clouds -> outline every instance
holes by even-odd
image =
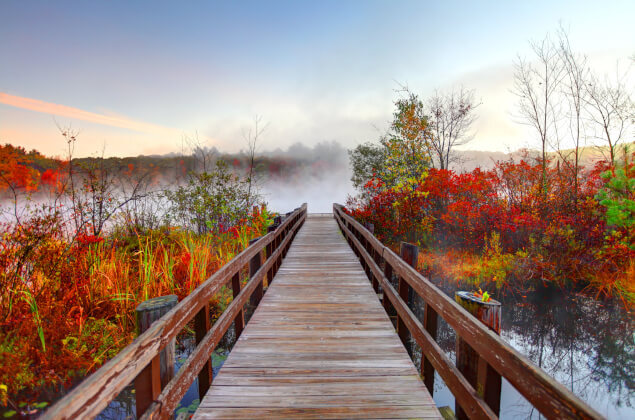
[[[0,92],[0,103],[14,107],[47,114],[86,121],[107,126],[116,127],[151,134],[165,135],[167,134],[178,135],[179,131],[175,129],[128,118],[124,116],[104,115],[91,112],[68,106],[43,101],[35,99],[11,95],[6,93]]]
[[[309,146],[325,140],[336,140],[347,147],[378,138],[392,118],[396,81],[407,84],[415,92],[426,98],[435,90],[462,84],[482,98],[475,140],[468,147],[500,151],[523,146],[528,137],[511,116],[516,103],[509,91],[512,61],[517,53],[526,54],[527,41],[555,28],[560,17],[572,23],[572,37],[580,51],[601,48],[632,48],[631,3],[609,8],[603,4],[579,6],[576,2],[557,6],[546,0],[524,4],[474,3],[368,2],[363,6],[345,2],[188,2],[180,5],[152,3],[152,18],[148,18],[148,4],[77,2],[71,8],[23,2],[0,3],[0,15],[9,16],[0,28],[0,58],[0,92],[19,92],[23,97],[0,93],[0,124],[2,141],[24,142],[43,151],[48,147],[43,132],[55,136],[57,131],[51,115],[81,131],[84,142],[108,143],[109,152],[119,156],[154,151],[178,151],[182,133],[198,134],[211,146],[234,153],[244,147],[242,132],[257,114],[270,124],[263,138],[263,149],[286,147],[300,140]],[[35,98],[55,98],[57,104]],[[114,110],[118,116],[101,110]]]

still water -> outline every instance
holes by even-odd
[[[590,405],[601,414],[610,419],[635,419],[635,317],[617,301],[598,301],[586,296],[566,294],[550,287],[523,293],[494,293],[494,297],[502,303],[502,318],[501,335],[503,339]],[[503,378],[501,401],[501,419],[539,419],[541,415]],[[134,395],[130,386],[98,417],[102,420],[135,418]],[[453,361],[455,356],[455,332],[439,317],[438,343]],[[454,398],[440,377],[436,375],[433,397],[438,407],[449,406],[454,410]],[[234,342],[233,328],[231,328],[212,358],[214,375],[218,372]],[[198,403],[198,384],[194,382],[182,400],[179,409],[185,415],[194,411]],[[177,346],[176,370],[181,366],[194,347],[192,337],[182,337]],[[457,288],[455,284],[437,283],[448,296],[453,296]],[[412,307],[413,311],[423,320],[423,302],[416,298]],[[415,343],[413,350],[416,365],[420,365],[420,352]],[[246,319],[251,315],[252,308],[247,308]]]
[[[566,294],[556,288],[542,288],[524,293],[494,293],[494,298],[502,302],[502,338],[608,419],[635,419],[635,319],[632,312],[627,311],[620,302],[614,301],[601,302],[587,296]],[[539,413],[503,378],[501,401],[501,419],[540,418]],[[447,324],[439,318],[438,342],[451,358],[455,361],[455,333]],[[454,398],[437,374],[435,380],[434,399],[438,406],[450,406],[454,411]],[[454,295],[457,286],[437,283],[439,287],[450,296]],[[419,300],[415,300],[414,312],[423,320],[423,305]],[[420,352],[416,351],[417,363],[420,363]]]

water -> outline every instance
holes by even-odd
[[[131,420],[136,418],[136,409],[134,389],[131,383],[100,414],[97,418],[99,420]],[[212,362],[213,376],[215,377],[222,366],[229,353],[229,350],[235,341],[234,336],[233,328],[230,328],[223,339],[220,344],[225,347],[218,347],[212,355]],[[195,379],[182,399],[175,413],[182,413],[187,419],[196,409],[200,401],[198,389],[198,379]],[[195,342],[193,337],[188,334],[179,338],[177,342],[175,356],[175,373],[179,370],[185,362],[187,358],[195,348]]]
[[[617,301],[600,302],[592,298],[576,294],[566,294],[559,290],[541,287],[537,290],[521,294],[510,293],[496,297],[502,304],[502,314],[501,337],[601,414],[610,419],[635,418],[635,318]],[[540,418],[539,414],[507,381],[503,380],[501,399],[501,419]],[[438,343],[454,362],[455,332],[444,322],[439,322]],[[449,406],[454,410],[454,398],[437,374],[435,380],[434,398],[437,406]],[[414,312],[423,320],[423,304],[418,298],[415,302]],[[453,296],[456,285],[438,284],[448,295]],[[416,355],[419,363],[420,352]]]

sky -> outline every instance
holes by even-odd
[[[244,136],[257,115],[268,125],[259,142],[263,150],[283,149],[297,142],[310,146],[326,141],[337,141],[347,148],[379,137],[389,126],[400,83],[423,97],[459,86],[474,90],[480,102],[473,141],[463,148],[475,150],[508,151],[537,144],[515,116],[516,99],[511,92],[515,57],[530,57],[530,42],[555,32],[560,24],[567,28],[573,49],[588,56],[591,64],[601,72],[613,70],[618,62],[625,69],[635,53],[635,1],[533,1],[529,2],[471,1],[226,1],[24,1],[0,0],[0,143],[12,143],[50,155],[63,155],[65,145],[59,130],[70,127],[79,133],[76,154],[118,156],[181,152],[184,138],[197,138],[200,143],[232,153],[246,147]]]

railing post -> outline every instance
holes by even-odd
[[[422,356],[420,370],[423,377],[423,380],[431,396],[434,394],[434,368],[429,359],[424,354],[422,349]],[[423,326],[430,335],[432,339],[436,341],[437,335],[437,324],[438,315],[428,302],[425,302],[425,309]]]
[[[209,304],[205,304],[195,316],[195,323],[194,327],[195,331],[195,339],[197,345],[201,342],[211,327],[209,308]],[[202,399],[206,394],[213,380],[213,375],[211,358],[208,359],[198,375],[198,384],[199,398]]]
[[[269,288],[273,280],[275,273],[275,264],[272,264],[270,268],[267,273],[267,282]],[[266,257],[267,259],[271,258],[273,253],[275,249],[274,244],[275,241],[271,241],[266,247]],[[275,232],[278,226],[274,225],[270,225],[267,230],[268,233]]]
[[[284,232],[279,232],[274,241],[275,245],[274,246],[274,250],[278,249],[284,238]],[[278,258],[273,265],[274,268],[273,275],[274,277],[282,263],[283,256],[281,252]],[[282,222],[282,217],[277,215],[274,219],[274,226],[278,229]]]
[[[137,418],[143,414],[153,401],[157,399],[162,389],[172,378],[174,374],[175,344],[173,339],[152,361],[149,365],[144,368],[135,379],[135,393]],[[138,305],[136,309],[137,332],[139,336],[155,322],[177,305],[179,298],[175,295],[168,295],[147,300]]]
[[[419,250],[416,245],[404,242],[401,242],[400,247],[400,256],[409,266],[416,268]],[[412,347],[409,342],[409,331],[406,325],[398,314],[397,316],[398,321],[397,326],[397,332],[408,352],[412,357]],[[405,302],[406,306],[410,305],[411,288],[406,281],[400,275],[398,286],[398,292],[401,299]]]
[[[260,268],[262,264],[261,252],[259,252],[249,261],[249,272],[250,280]],[[263,281],[261,280],[258,284],[256,288],[250,298],[251,305],[255,308],[259,303],[263,295]],[[251,245],[256,242],[260,239],[260,237],[250,240],[249,245]]]
[[[367,244],[367,250],[368,250],[371,257],[375,263],[378,263],[377,254],[374,247],[368,241]],[[372,277],[372,284],[376,294],[379,292],[379,282],[377,278],[373,275],[371,273]],[[372,234],[374,234],[374,224],[370,223],[366,223],[366,227],[368,231]]]
[[[390,318],[391,310],[392,306],[390,300],[387,295],[384,289],[382,300],[383,306],[386,313]],[[391,283],[393,274],[393,269],[391,265],[384,259],[384,275],[389,283]]]
[[[459,370],[485,401],[495,414],[499,415],[500,409],[501,375],[475,352],[469,344],[457,335],[456,344],[456,365]],[[501,311],[501,303],[494,300],[484,302],[470,292],[458,291],[455,295],[455,301],[498,335],[500,333]],[[466,414],[457,403],[455,409],[457,419],[468,419]]]
[[[244,310],[241,308],[236,317],[234,321],[236,340],[239,338],[244,328]],[[232,292],[234,300],[239,294],[241,289],[240,274],[240,270],[234,274],[232,278]]]

